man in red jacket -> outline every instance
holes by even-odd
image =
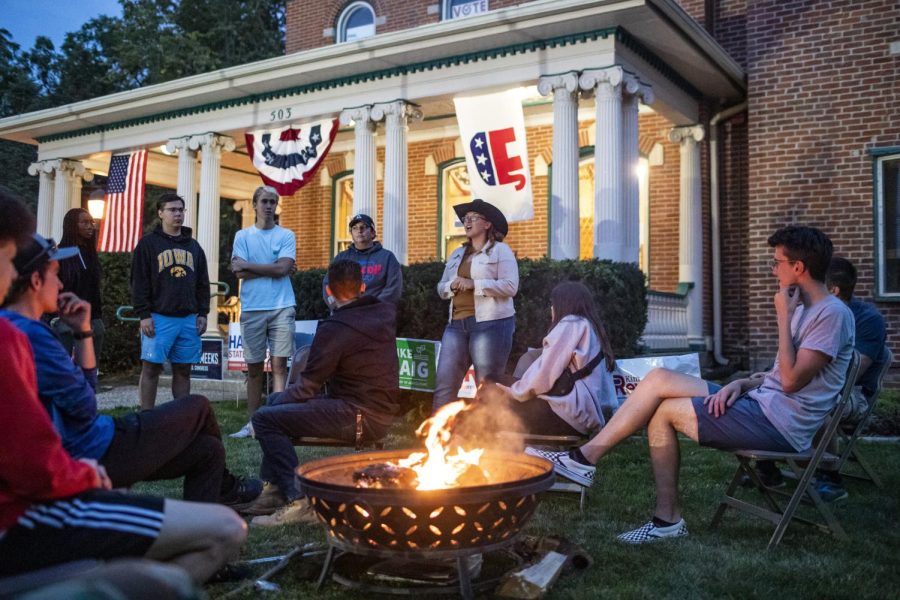
[[[105,559],[127,556],[139,556],[180,565],[198,582],[205,581],[235,555],[246,538],[246,524],[230,509],[222,506],[132,495],[111,491],[109,478],[95,460],[73,460],[62,448],[61,441],[38,398],[34,363],[27,338],[5,319],[0,319],[0,389],[5,390],[0,404],[0,419],[5,431],[0,438],[0,577],[75,560],[88,558]],[[17,274],[13,262],[18,244],[28,240],[35,221],[27,209],[0,187],[0,299],[4,298]]]

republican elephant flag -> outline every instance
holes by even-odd
[[[289,196],[293,194],[312,179],[327,154],[338,131],[338,119],[331,119],[302,125],[298,127],[290,126],[268,130],[257,130],[245,134],[248,152],[254,166],[260,174],[264,183],[273,187],[283,196]]]
[[[473,198],[480,198],[498,207],[510,222],[533,219],[533,199],[521,94],[519,89],[485,95],[458,97],[454,99],[458,123],[464,148]]]

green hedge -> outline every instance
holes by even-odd
[[[646,323],[647,313],[646,287],[643,273],[634,265],[600,260],[580,261],[562,261],[521,259],[519,263],[520,281],[519,291],[515,298],[517,321],[512,356],[516,357],[528,347],[539,346],[550,324],[549,295],[555,284],[565,280],[580,280],[594,292],[596,302],[607,328],[616,356],[631,356],[637,352],[639,339]],[[399,309],[398,336],[425,339],[439,340],[447,323],[449,302],[437,297],[436,287],[445,266],[440,261],[403,266],[404,290]],[[324,269],[314,269],[293,274],[293,284],[298,303],[297,319],[321,319],[329,314],[320,293]]]
[[[565,280],[580,280],[592,290],[617,356],[629,356],[638,352],[638,341],[646,323],[647,307],[645,281],[642,272],[634,265],[600,260],[580,261],[523,260],[519,260],[520,286],[515,300],[517,324],[511,357],[514,361],[526,348],[539,346],[550,322],[549,295],[554,285]],[[131,254],[100,254],[104,270],[103,293],[107,331],[101,362],[104,371],[125,371],[139,364],[139,335],[136,323],[123,323],[114,318],[117,306],[131,303],[129,284]],[[448,318],[448,302],[437,297],[436,286],[443,271],[443,262],[428,262],[403,267],[404,291],[399,309],[398,336],[403,337],[440,340]],[[324,268],[296,272],[291,280],[297,299],[297,319],[320,319],[327,316],[328,311],[321,294]]]

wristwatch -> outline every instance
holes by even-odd
[[[94,336],[94,332],[92,329],[86,330],[88,331],[75,332],[74,331],[72,335],[75,340],[83,340],[88,338],[92,338]]]

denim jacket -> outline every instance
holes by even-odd
[[[502,242],[490,242],[472,256],[471,277],[474,282],[475,317],[477,322],[495,320],[509,317],[515,314],[513,298],[517,292],[519,283],[518,268],[515,256],[509,246]],[[452,253],[447,261],[442,278],[437,286],[438,295],[443,299],[451,299],[448,320],[452,320],[453,308],[452,299],[455,294],[450,287],[451,282],[455,279],[465,254],[465,247],[460,247]]]

